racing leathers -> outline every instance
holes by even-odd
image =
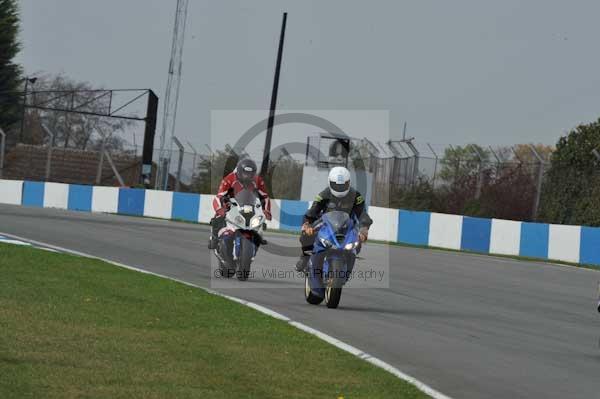
[[[267,192],[264,180],[261,176],[255,176],[249,184],[245,185],[238,179],[234,171],[224,177],[219,186],[218,192],[216,196],[213,200],[213,208],[216,213],[210,223],[212,227],[211,232],[211,237],[209,241],[209,249],[216,249],[218,238],[226,226],[225,219],[225,215],[229,208],[229,199],[234,196],[243,189],[247,189],[256,190],[262,206],[266,220],[271,220],[271,210],[270,199]]]

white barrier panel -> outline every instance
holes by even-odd
[[[215,196],[213,195],[202,194],[200,200],[199,219],[198,221],[202,223],[209,223],[214,215],[214,209],[212,203]]]
[[[281,200],[276,199],[276,200],[271,199],[271,204],[272,220],[267,222],[267,228],[273,230],[279,229],[280,227],[280,218],[281,204]]]
[[[144,216],[160,218],[166,219],[170,219],[172,214],[173,192],[167,191],[149,190],[145,190],[144,212]]]
[[[44,201],[43,206],[46,208],[52,208],[67,209],[68,205],[68,198],[69,186],[68,184],[54,183],[45,183],[44,190]]]
[[[93,186],[92,205],[92,212],[117,213],[118,209],[119,193],[119,188],[115,187],[111,187]]]
[[[453,249],[461,249],[462,224],[462,216],[458,215],[443,214],[437,213],[431,213],[429,237],[429,246]]]
[[[22,205],[22,197],[23,181],[15,180],[0,180],[0,203],[7,204],[18,205]]]
[[[521,222],[508,220],[496,219],[492,219],[491,227],[490,244],[489,252],[494,254],[515,255],[519,255],[520,248],[521,226]]]
[[[368,209],[368,213],[373,222],[369,232],[369,238],[377,240],[390,241],[397,242],[398,227],[399,211],[395,209],[383,208],[371,206]]]
[[[580,254],[580,240],[581,226],[559,225],[550,224],[549,227],[548,252],[548,258],[551,259],[578,263]]]

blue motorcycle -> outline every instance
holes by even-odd
[[[309,261],[308,268],[305,278],[305,297],[307,302],[314,305],[319,305],[324,299],[328,308],[337,308],[341,298],[342,288],[348,280],[352,271],[360,244],[358,236],[358,222],[355,218],[351,218],[346,212],[338,211],[333,211],[325,214],[312,225],[319,230],[315,239],[313,252]]]

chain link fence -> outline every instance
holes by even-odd
[[[18,139],[18,132],[14,128],[6,136],[13,139],[7,146],[0,148],[0,177],[8,179],[43,181],[77,184],[138,187],[142,186],[140,179],[142,171],[142,154],[143,146],[136,143],[136,136],[143,136],[142,127],[133,124],[104,136],[101,129],[91,127],[91,132],[85,135],[80,132],[72,137],[86,137],[86,142],[65,139],[66,135],[62,129],[52,128],[35,120],[35,115],[32,111],[25,123],[24,141]],[[201,159],[207,155],[197,153],[190,145],[191,151],[174,150],[170,155],[168,186],[170,190],[190,191]],[[154,162],[152,174],[156,175],[156,162],[159,157],[159,151],[154,149],[153,156]],[[181,159],[181,168],[178,167]]]
[[[534,148],[529,150],[510,148],[486,149],[473,145],[460,147],[423,145],[415,142],[398,141],[381,144],[364,140],[352,140],[349,153],[350,167],[363,167],[372,175],[371,192],[371,204],[377,206],[535,221],[539,211],[545,174],[549,170],[548,155],[539,157]],[[64,183],[118,186],[140,186],[142,145],[135,143],[135,133],[122,131],[115,141],[111,135],[103,141],[97,138],[85,149],[54,145],[56,133],[44,126],[42,139],[30,144],[16,143],[4,156],[3,178],[60,182]],[[167,154],[169,175],[167,189],[174,190],[208,193],[214,192],[227,167],[225,151],[199,153],[187,142],[190,151],[176,149]],[[303,169],[303,163],[288,155],[272,161],[270,173],[272,177],[270,190],[275,198],[300,199]],[[155,150],[153,156],[155,163],[152,171],[155,176],[159,151]],[[123,139],[127,135],[134,137],[133,142]]]

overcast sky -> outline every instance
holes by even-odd
[[[190,0],[177,135],[199,146],[209,141],[210,110],[268,108],[282,11],[289,11],[288,25],[278,105],[285,109],[359,110],[389,110],[392,135],[399,136],[404,120],[408,121],[409,133],[422,143],[457,144],[472,142],[495,145],[528,142],[554,143],[561,134],[579,124],[600,118],[600,53],[598,49],[600,4],[597,0],[413,1],[298,1]],[[29,74],[41,71],[64,74],[106,88],[152,88],[162,99],[165,87],[176,0],[21,0],[23,50],[19,59]]]

